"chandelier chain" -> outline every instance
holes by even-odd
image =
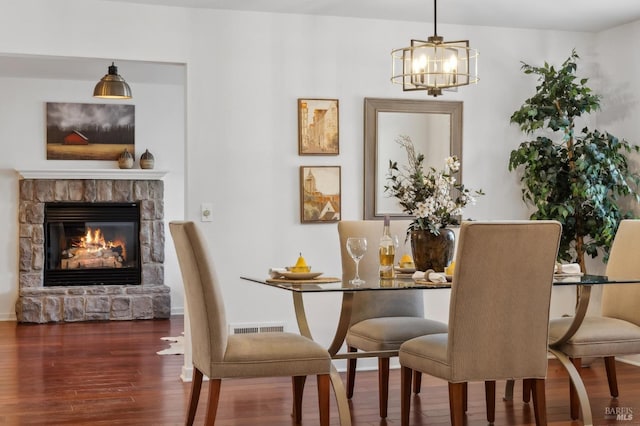
[[[437,37],[437,0],[434,0],[434,36]]]

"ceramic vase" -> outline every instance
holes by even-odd
[[[411,247],[416,270],[421,271],[426,271],[430,269],[436,272],[444,272],[445,268],[450,264],[454,256],[455,238],[455,234],[451,229],[443,228],[438,235],[434,235],[428,230],[411,230]]]
[[[133,154],[129,153],[127,149],[125,149],[121,154],[118,159],[118,162],[119,168],[124,169],[130,169],[133,167],[134,163],[134,159]]]
[[[154,156],[147,150],[141,155],[140,160],[140,165],[141,169],[153,169],[154,167]]]

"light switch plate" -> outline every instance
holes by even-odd
[[[213,220],[212,207],[212,203],[202,203],[201,206],[201,221],[204,222],[209,222]]]

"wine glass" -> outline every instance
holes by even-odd
[[[400,237],[396,234],[395,234],[391,236],[393,237],[392,238],[394,246],[394,253],[396,256],[397,259],[398,257],[400,245]]]
[[[367,249],[367,239],[364,237],[349,237],[347,240],[346,247],[349,254],[352,258],[354,260],[356,269],[355,272],[355,277],[349,281],[350,284],[355,285],[360,285],[364,283],[364,280],[360,279],[359,274],[359,262],[364,255]]]

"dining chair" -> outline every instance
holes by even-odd
[[[596,316],[587,315],[574,335],[565,342],[551,346],[567,355],[579,372],[582,366],[581,358],[596,358],[603,357],[607,375],[610,393],[613,398],[619,396],[615,366],[615,356],[635,354],[640,354],[640,284],[605,285],[602,290],[601,307],[601,314]],[[606,275],[612,278],[640,278],[640,263],[637,258],[640,251],[640,220],[623,220],[620,224],[612,245],[606,269]],[[568,317],[550,320],[550,337],[552,341],[560,338],[569,327],[573,318]],[[571,419],[577,419],[579,412],[579,401],[575,389],[571,385],[570,396]]]
[[[477,381],[485,382],[487,418],[490,423],[495,421],[495,392],[496,380],[515,379],[529,379],[532,384],[536,425],[546,425],[545,380],[547,369],[547,349],[550,303],[554,269],[562,226],[556,221],[513,221],[509,222],[464,222],[461,226],[450,300],[448,332],[414,338],[402,344],[399,351],[401,370],[401,425],[409,424],[412,371],[420,371],[448,381],[451,425],[463,425],[466,408],[467,383]]]
[[[193,424],[204,374],[209,378],[209,395],[205,423],[212,426],[215,422],[222,378],[291,376],[294,396],[293,413],[296,423],[301,421],[302,396],[306,375],[317,375],[317,383],[321,425],[329,425],[330,379],[331,360],[328,351],[317,343],[298,334],[280,332],[228,335],[224,303],[213,263],[210,259],[204,238],[194,223],[173,221],[169,225],[181,271],[189,314],[194,372],[186,424]]]
[[[354,294],[350,325],[345,339],[348,352],[367,351],[397,351],[403,342],[414,337],[429,334],[446,332],[447,324],[425,318],[423,296],[420,290],[398,292],[358,292]],[[353,236],[362,236],[367,238],[368,244],[367,252],[360,262],[360,275],[366,280],[379,281],[378,270],[378,246],[383,229],[383,221],[369,220],[347,221],[342,220],[338,224],[343,281],[352,278],[355,273],[355,265],[348,253],[346,247],[347,238]],[[387,417],[389,372],[390,360],[389,356],[379,356],[378,361],[379,413],[382,418]],[[347,363],[347,397],[352,398],[354,391],[357,362],[356,358],[351,358]],[[410,220],[391,221],[390,227],[391,235],[397,235],[400,240],[404,240]],[[417,374],[414,381],[414,392],[419,393],[421,376]]]

